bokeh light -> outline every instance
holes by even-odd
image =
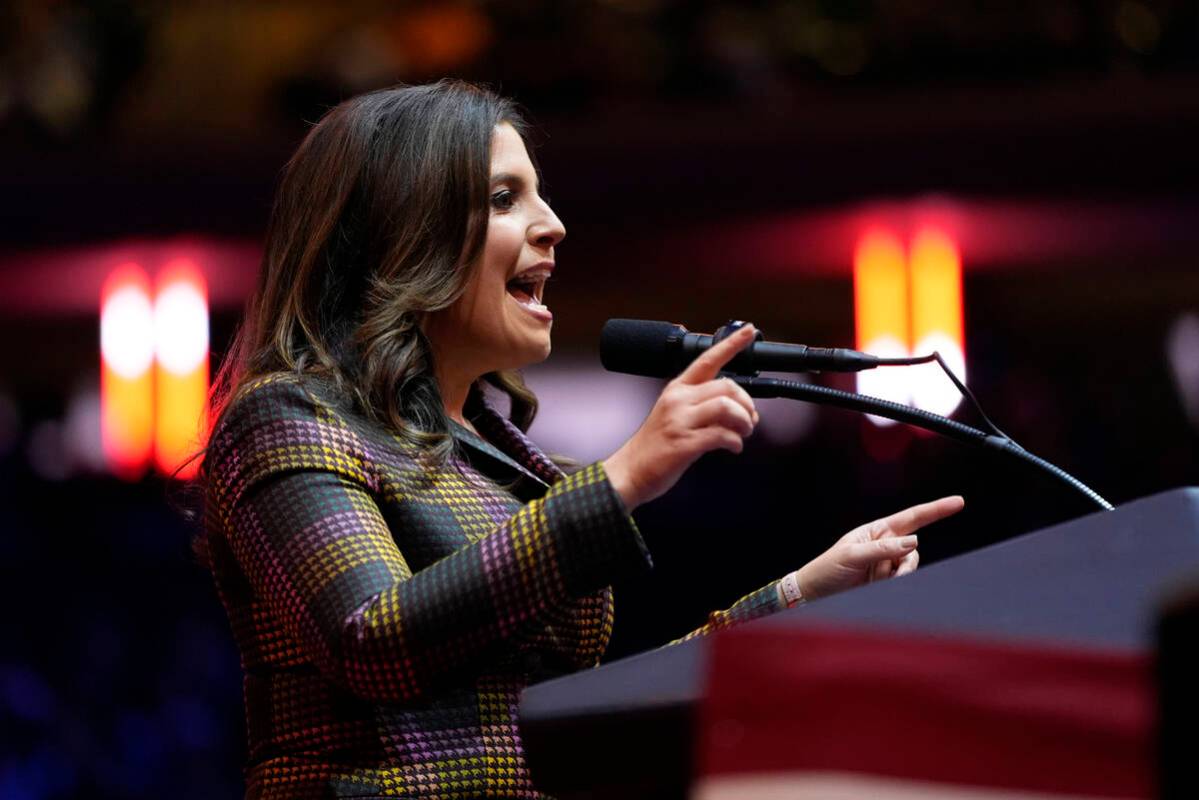
[[[155,375],[156,403],[155,446],[155,465],[161,473],[185,479],[193,476],[198,468],[198,460],[188,460],[203,444],[206,425],[205,411],[209,378],[209,325],[205,281],[197,267],[191,261],[179,260],[167,264],[159,274],[154,309],[154,339],[158,368]]]
[[[907,355],[910,332],[908,275],[902,242],[893,231],[876,228],[866,233],[856,245],[853,261],[856,343],[857,349],[884,357],[902,357]],[[906,404],[910,396],[908,377],[902,370],[895,368],[880,368],[857,373],[857,389],[860,393]],[[893,424],[892,420],[871,415],[870,419],[882,426]]]
[[[150,297],[150,281],[144,270],[136,263],[126,263],[116,268],[108,277],[101,291],[100,337],[101,363],[101,424],[103,448],[110,470],[120,477],[131,480],[141,477],[147,467],[152,450],[154,389],[153,383],[154,317]]]
[[[909,252],[909,270],[911,293],[911,309],[912,353],[918,356],[938,351],[960,380],[966,381],[961,259],[957,245],[947,234],[935,228],[923,228],[914,235]],[[962,395],[936,364],[926,364],[908,368],[906,374],[914,406],[941,415],[949,415],[961,403]]]

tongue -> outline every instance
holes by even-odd
[[[516,286],[507,287],[509,293],[520,303],[535,303],[534,298],[526,292],[523,288]]]

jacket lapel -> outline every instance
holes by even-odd
[[[469,430],[451,420],[453,433],[457,439],[474,450],[517,471],[545,487],[551,486],[565,474],[515,425],[492,409],[480,395],[474,395],[468,403],[468,417],[482,437],[477,436]]]

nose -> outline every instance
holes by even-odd
[[[544,248],[551,248],[560,242],[566,235],[565,226],[546,202],[539,199],[539,203],[541,207],[541,212],[528,230],[529,239],[532,244]]]

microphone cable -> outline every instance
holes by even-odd
[[[937,351],[929,355],[910,358],[884,359],[887,365],[914,365],[936,361],[982,419],[987,430],[982,430],[934,413],[885,399],[780,378],[727,375],[754,397],[765,398],[780,397],[835,406],[884,417],[925,429],[953,439],[994,449],[1023,461],[1052,476],[1082,494],[1103,510],[1112,511],[1114,506],[1088,486],[1059,467],[1027,451],[996,426],[983,411],[976,397],[956,376]]]
[[[956,375],[938,351],[934,351],[929,355],[895,358],[879,358],[879,366],[910,366],[936,362],[945,374],[964,397],[982,420],[986,429],[996,436],[1006,439],[1014,444],[1014,440],[995,425],[982,408],[981,404],[973,393]]]

